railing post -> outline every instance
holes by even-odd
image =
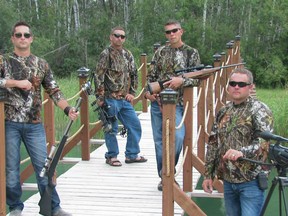
[[[194,126],[193,119],[193,99],[194,95],[193,92],[194,88],[192,87],[186,87],[188,88],[184,88],[183,100],[185,109],[188,103],[188,107],[187,112],[184,122],[185,126],[185,136],[183,146],[183,152],[185,152],[187,148],[187,155],[183,165],[183,190],[186,191],[192,191],[193,179],[193,175],[192,168],[193,164],[192,163],[193,143],[193,130]]]
[[[220,78],[221,97],[219,103],[220,101],[221,108],[225,103],[226,105],[227,97],[227,89],[226,91],[227,77],[228,77],[226,73],[226,70],[223,70],[222,72],[222,76]],[[227,58],[227,56],[225,52],[222,52],[221,55],[221,63],[225,62],[224,63],[225,65]]]
[[[147,68],[147,56],[144,52],[142,55],[141,53],[141,57],[140,59],[141,65],[143,64],[142,68],[141,69],[141,75],[142,85],[142,89],[145,88],[146,84]],[[144,94],[142,97],[142,112],[148,112],[148,103],[147,99],[144,98]]]
[[[198,93],[200,98],[197,107],[197,117],[198,123],[197,130],[200,135],[199,136],[197,150],[197,156],[203,161],[204,161],[205,151],[205,112],[205,96],[206,80],[203,80],[198,88]]]
[[[213,92],[213,84],[215,75],[214,74],[209,77],[208,78],[206,82],[206,87],[207,91],[206,98],[206,112],[207,114],[205,118],[206,119],[205,139],[205,143],[209,142],[208,141],[208,137],[210,133],[211,128],[214,120],[214,109]],[[215,73],[219,73],[219,71],[218,71]],[[204,154],[205,156],[205,153]]]
[[[232,64],[233,64],[234,60],[233,50],[234,46],[234,41],[231,41],[226,44],[227,50],[227,58],[228,62],[227,60],[227,65]],[[231,71],[232,73],[232,68],[226,68],[225,70],[226,74],[225,87],[225,93],[227,93],[227,90],[226,85],[228,81]],[[226,94],[226,98],[225,105],[227,101],[230,101],[229,94]]]
[[[218,112],[222,105],[221,104],[221,85],[220,81],[221,77],[221,73],[223,73],[224,70],[221,70],[220,72],[216,73],[214,82],[215,84],[214,89],[215,87],[214,95],[216,96],[214,97],[215,109],[214,114]],[[221,55],[217,53],[214,56],[213,54],[214,62],[214,67],[219,67],[221,64]]]
[[[242,62],[240,54],[240,42],[241,36],[239,35],[238,34],[235,38],[235,46],[236,52],[234,53],[235,57],[234,59],[236,60],[233,62],[238,63]]]
[[[0,93],[0,216],[2,216],[6,215],[6,175],[5,168],[6,170],[5,153],[5,121],[4,106],[4,102],[6,99],[6,92],[1,90]]]
[[[173,186],[174,182],[175,152],[175,121],[176,105],[178,92],[171,89],[166,89],[160,93],[161,101],[163,106],[163,110],[162,115],[163,115],[162,126],[162,138],[163,142],[162,151],[163,156],[162,163],[163,164],[162,171],[162,182],[163,186],[162,201],[162,216],[174,216],[174,193]]]
[[[89,131],[90,133],[89,126],[89,103],[88,98],[85,92],[83,90],[80,95],[83,99],[82,103],[81,104],[81,109],[80,113],[81,121],[81,125],[85,125],[84,126],[80,133],[81,133],[82,155],[82,160],[90,160],[90,143],[89,145],[90,138]],[[81,67],[81,68],[77,70],[78,74],[79,82],[80,89],[82,89],[82,85],[85,84],[89,75],[89,71],[91,70],[84,67]]]

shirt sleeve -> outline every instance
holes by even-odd
[[[100,55],[98,63],[96,67],[96,72],[94,78],[95,89],[95,93],[97,97],[104,97],[104,85],[105,73],[107,69],[107,65],[109,61],[109,53],[106,53],[104,50]]]

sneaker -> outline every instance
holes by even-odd
[[[71,216],[73,215],[65,211],[61,208],[59,208],[55,213],[54,212],[52,216]]]
[[[12,210],[9,215],[10,216],[21,216],[22,214],[22,210],[18,209],[14,209],[16,210]]]

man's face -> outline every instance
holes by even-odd
[[[125,37],[125,32],[122,30],[116,30],[113,32],[114,33],[110,35],[110,39],[111,43],[112,46],[117,48],[118,47],[122,47],[122,46],[125,41],[126,35]]]
[[[29,30],[29,27],[25,26],[17,26],[13,35],[11,36],[11,40],[15,48],[16,49],[20,50],[24,50],[29,49],[31,44],[33,41],[33,37]]]
[[[165,33],[166,37],[169,41],[171,45],[171,46],[176,45],[180,42],[181,42],[181,38],[183,33],[183,29],[181,29],[181,27],[179,25],[175,24],[170,24],[172,25],[166,25],[165,28]]]
[[[234,73],[230,78],[229,82],[228,91],[232,101],[236,104],[239,104],[246,100],[250,93],[250,92],[253,88],[253,84],[250,83],[246,74],[236,73]]]

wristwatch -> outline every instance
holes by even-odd
[[[6,84],[6,80],[4,79],[0,79],[0,87],[5,87]]]

